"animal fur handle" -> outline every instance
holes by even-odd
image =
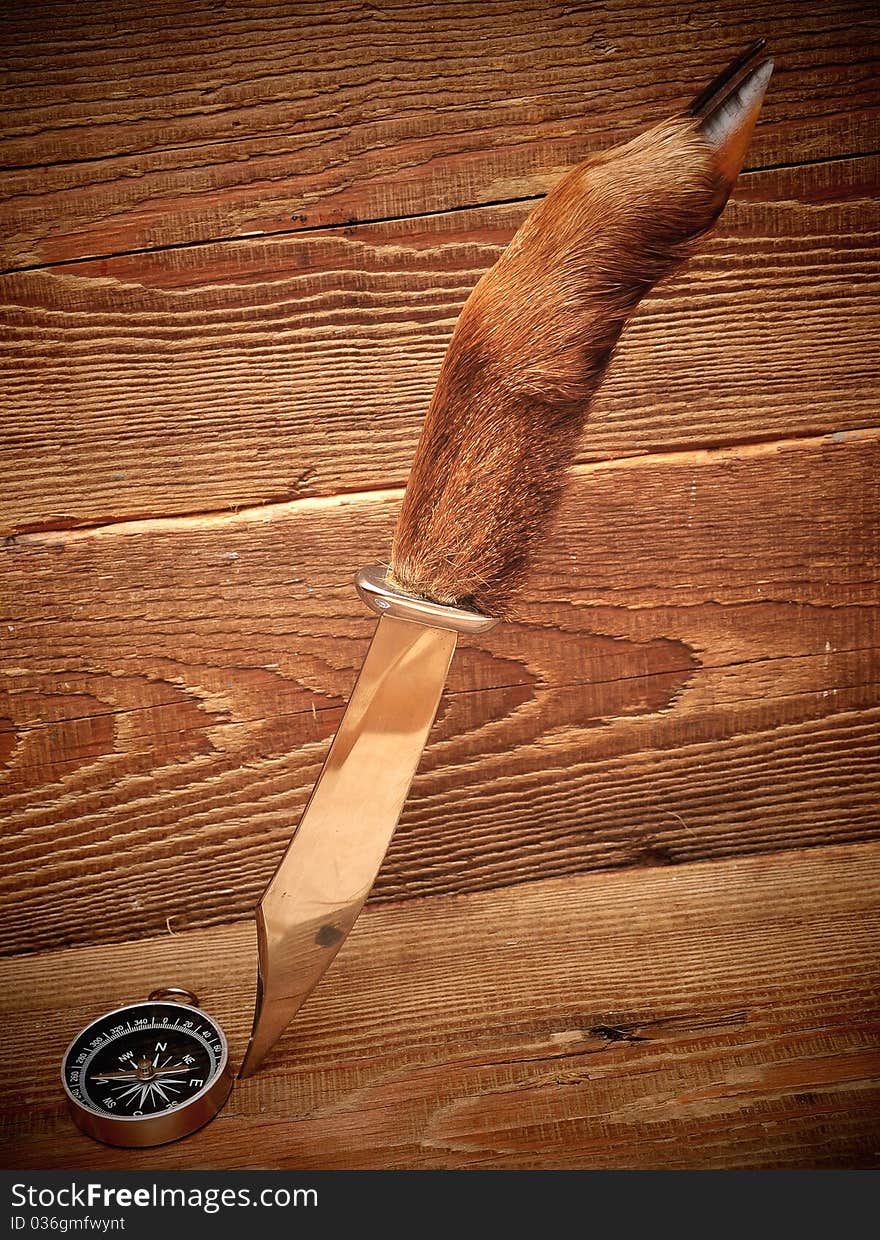
[[[772,69],[759,42],[731,64],[694,102],[686,113],[652,129],[627,144],[591,158],[569,172],[524,223],[496,264],[480,280],[461,311],[425,421],[392,546],[391,579],[404,589],[440,603],[474,608],[489,615],[507,614],[536,547],[558,506],[593,395],[601,382],[622,329],[645,292],[687,258],[696,240],[716,221],[736,180]]]

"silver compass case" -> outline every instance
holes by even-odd
[[[197,997],[188,991],[170,988],[153,992],[146,1001],[118,1008],[95,1019],[72,1040],[62,1060],[62,1081],[72,1118],[84,1133],[104,1143],[124,1147],[150,1147],[177,1140],[192,1133],[214,1117],[226,1101],[233,1083],[226,1039],[219,1024],[198,1007]]]

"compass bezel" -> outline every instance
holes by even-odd
[[[149,1147],[180,1139],[201,1127],[216,1115],[226,1101],[233,1084],[227,1039],[218,1021],[195,1004],[165,999],[157,1000],[148,999],[126,1004],[101,1014],[77,1032],[64,1051],[61,1062],[61,1081],[72,1118],[79,1128],[88,1135],[106,1144],[128,1147]],[[114,1114],[96,1107],[85,1098],[75,1098],[68,1083],[71,1053],[93,1029],[103,1026],[112,1018],[145,1010],[166,1009],[177,1016],[188,1010],[198,1014],[216,1033],[221,1050],[213,1073],[198,1092],[169,1109],[147,1115],[132,1115]],[[207,1048],[213,1056],[213,1047]]]

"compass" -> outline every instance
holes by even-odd
[[[119,1008],[98,1017],[73,1039],[62,1058],[62,1080],[72,1118],[86,1134],[107,1144],[130,1147],[149,1147],[180,1139],[207,1123],[224,1105],[233,1083],[225,1037],[219,1025],[199,1008],[197,996],[185,990],[169,988],[152,992],[147,1001]]]

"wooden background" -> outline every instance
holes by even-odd
[[[298,4],[63,1],[15,6],[4,15],[0,208],[2,254],[0,735],[3,1120],[6,1165],[48,1167],[690,1167],[880,1166],[880,866],[878,727],[878,124],[876,11],[861,3],[618,3]],[[94,1015],[165,983],[192,985],[243,1051],[255,985],[251,911],[286,844],[324,755],[373,628],[349,585],[354,569],[385,555],[421,421],[459,307],[534,203],[571,163],[672,113],[755,34],[767,35],[778,65],[737,195],[699,257],[646,301],[626,337],[587,429],[565,508],[516,621],[462,644],[424,762],[368,909],[325,982],[259,1075],[240,1085],[217,1122],[184,1143],[145,1153],[105,1150],[71,1129],[56,1080],[62,1047]]]

